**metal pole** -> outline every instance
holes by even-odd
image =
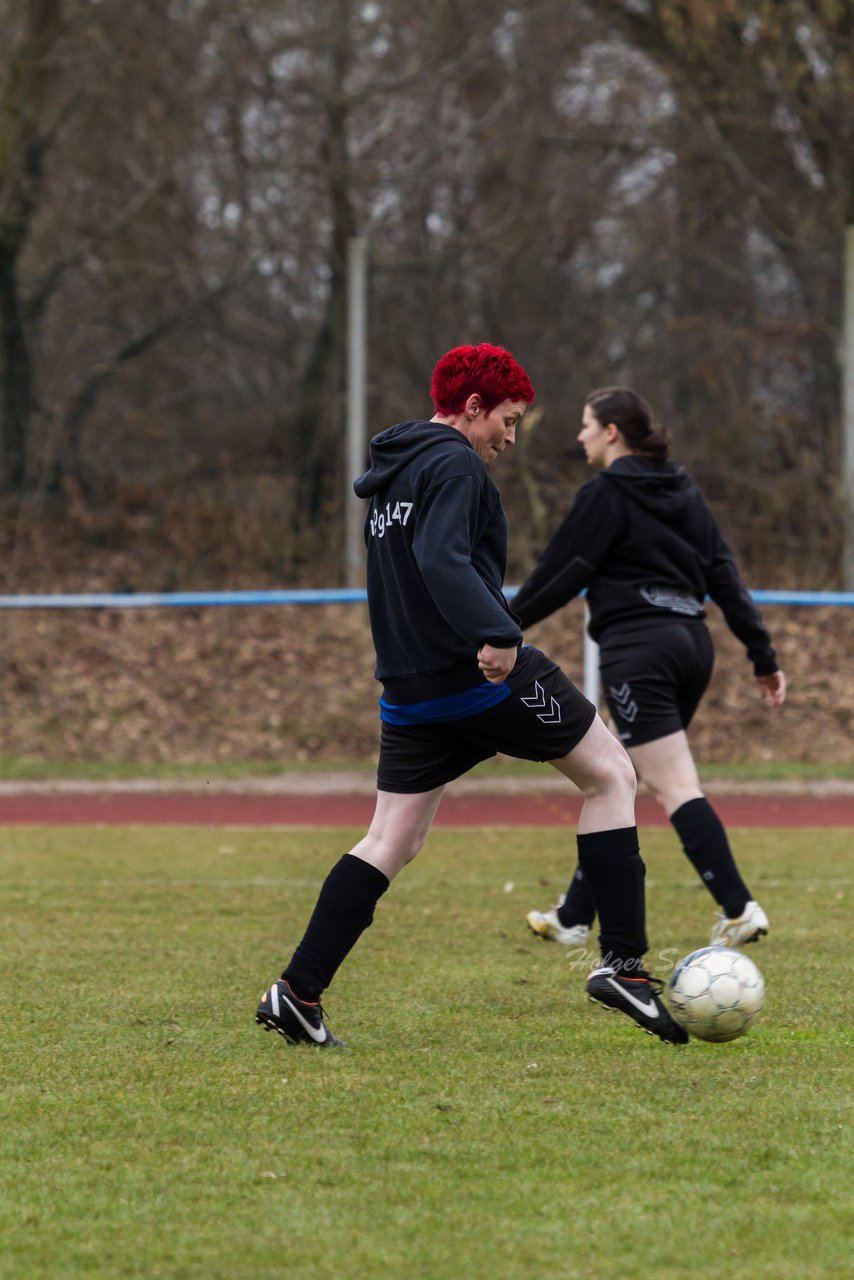
[[[849,225],[845,231],[843,324],[841,357],[842,377],[842,470],[843,500],[843,591],[854,591],[854,225]]]
[[[589,620],[589,608],[585,603],[584,610],[584,681],[583,690],[585,695],[598,709],[600,704],[599,653],[599,646],[589,635],[587,627]]]
[[[347,435],[345,481],[345,573],[347,586],[354,587],[364,583],[364,503],[353,493],[353,480],[364,470],[366,459],[367,316],[367,240],[361,237],[354,237],[348,241],[347,267]]]

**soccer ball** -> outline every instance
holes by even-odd
[[[726,1042],[738,1038],[749,1029],[762,1011],[764,999],[764,980],[757,966],[744,954],[734,949],[710,946],[692,952],[678,963],[669,982],[670,1005],[674,1017],[690,1035],[705,1041]]]

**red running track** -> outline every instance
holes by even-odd
[[[300,826],[368,826],[373,810],[373,795],[281,795],[238,793],[142,793],[113,791],[104,793],[22,794],[0,796],[0,824],[115,825]],[[509,796],[479,795],[446,795],[436,818],[436,826],[573,826],[577,822],[581,801],[572,796],[526,794]],[[723,821],[730,826],[803,826],[854,827],[854,795],[815,796],[811,795],[714,795],[713,802]],[[640,825],[664,826],[668,823],[661,809],[644,795],[638,799],[637,814]]]

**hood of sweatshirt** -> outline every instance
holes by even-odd
[[[683,468],[669,461],[658,461],[638,455],[628,455],[619,458],[599,473],[604,481],[617,485],[625,496],[658,519],[668,523],[681,523],[695,504],[698,492],[694,483]]]
[[[373,437],[370,443],[370,467],[354,481],[354,491],[359,498],[369,498],[388,485],[397,473],[411,463],[417,456],[440,443],[460,447],[474,452],[473,447],[461,432],[444,424],[423,420],[416,420],[397,424]]]

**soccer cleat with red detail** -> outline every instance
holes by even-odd
[[[659,996],[663,983],[642,971],[631,977],[618,973],[612,966],[603,966],[592,971],[587,980],[587,991],[591,1000],[611,1010],[625,1013],[650,1035],[656,1035],[664,1042],[674,1044],[684,1044],[688,1042],[688,1034],[671,1016]]]
[[[300,1000],[285,980],[279,979],[261,997],[256,1013],[256,1022],[269,1030],[274,1030],[283,1036],[285,1040],[294,1045],[305,1043],[325,1047],[343,1046],[343,1042],[324,1025],[322,1008],[319,1002],[309,1002]]]

